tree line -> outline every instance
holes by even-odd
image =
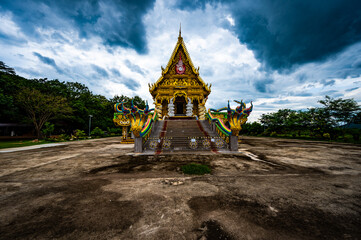
[[[326,95],[325,98],[318,101],[321,105],[321,107],[311,108],[304,110],[297,111],[289,109],[281,109],[274,113],[262,114],[258,122],[250,123],[246,123],[243,127],[242,134],[249,135],[270,136],[308,138],[332,140],[351,141],[357,142],[360,141],[361,112],[360,107],[354,99],[332,98]]]
[[[16,74],[14,69],[0,61],[0,123],[14,123],[33,124],[36,136],[40,138],[50,132],[53,134],[71,134],[76,130],[87,132],[89,127],[89,115],[92,115],[91,124],[92,128],[102,129],[107,131],[120,132],[114,125],[112,121],[114,110],[113,105],[123,100],[127,102],[126,106],[130,107],[131,100],[140,108],[145,108],[145,101],[138,96],[131,98],[123,95],[114,97],[109,99],[101,95],[92,93],[86,85],[76,82],[62,82],[58,80],[38,79],[27,79]]]
[[[126,106],[130,108],[131,100],[140,108],[145,108],[145,101],[138,96],[131,98],[123,95],[114,97],[109,99],[102,95],[94,94],[83,84],[76,82],[62,82],[58,80],[38,79],[27,79],[16,74],[14,69],[0,61],[0,123],[16,123],[33,124],[36,136],[40,138],[45,135],[54,134],[68,134],[83,135],[89,129],[89,115],[93,116],[91,124],[94,133],[99,134],[104,130],[113,133],[121,133],[120,129],[115,127],[112,121],[114,111],[113,107],[115,103],[126,101]],[[290,109],[281,109],[274,113],[262,114],[258,122],[244,124],[240,134],[246,135],[290,137],[336,140],[347,140],[351,137],[355,142],[360,141],[360,129],[355,128],[361,125],[361,114],[360,107],[354,99],[332,98],[328,96],[318,102],[322,106],[301,111],[297,111]]]

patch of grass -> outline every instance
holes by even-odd
[[[50,143],[50,141],[40,140],[38,142],[34,142],[31,140],[26,140],[22,141],[16,140],[18,141],[0,141],[0,149],[5,148],[21,147],[28,146],[43,144]]]
[[[186,165],[181,166],[181,169],[184,174],[199,175],[203,175],[209,173],[211,173],[211,170],[209,166],[195,163],[191,163]]]

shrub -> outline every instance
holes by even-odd
[[[98,137],[100,137],[104,136],[104,131],[102,130],[98,127],[97,127],[91,131],[91,135]]]
[[[119,128],[109,128],[108,126],[107,130],[109,133],[114,134],[122,134],[122,128],[118,127]]]
[[[45,136],[46,137],[50,136],[51,134],[54,130],[54,124],[52,124],[48,122],[47,121],[44,125],[44,129],[43,127],[42,132]]]
[[[211,173],[211,170],[209,166],[195,163],[191,163],[186,165],[181,166],[181,169],[184,174],[201,175],[208,174],[206,173]]]
[[[271,133],[270,136],[273,137],[277,136],[277,133],[275,131]]]
[[[344,141],[347,142],[352,142],[353,138],[353,136],[349,134],[345,134],[343,138]]]
[[[261,132],[261,136],[270,136],[271,132],[269,129],[266,129],[262,134]]]
[[[324,133],[323,135],[323,139],[324,138],[328,140],[332,139],[331,138],[330,134],[328,133]]]
[[[355,141],[359,141],[360,139],[360,133],[353,133],[352,136],[353,136],[353,140]]]
[[[84,131],[82,130],[77,129],[76,131],[75,129],[74,135],[76,139],[81,139],[85,138],[86,135]]]
[[[361,130],[359,129],[347,129],[347,134],[352,135],[352,137],[354,141],[358,141],[360,140]]]
[[[62,134],[58,136],[57,140],[61,141],[65,141],[70,139],[70,136],[66,134]]]

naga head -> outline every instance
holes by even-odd
[[[144,110],[144,114],[146,114],[146,116],[149,112],[149,108],[148,101],[146,101],[146,106]]]
[[[132,98],[131,105],[131,112],[134,113],[138,110],[137,106],[135,104],[134,106],[133,100]]]
[[[130,112],[129,109],[124,106],[125,102],[125,100],[122,100],[121,102],[114,105],[114,109],[117,113],[118,112],[125,114],[128,114]]]
[[[243,100],[239,101],[235,100],[233,101],[237,103],[239,104],[240,104],[240,105],[236,107],[236,111],[237,113],[241,113],[243,109],[247,108],[246,107],[246,105],[247,104],[243,103]]]
[[[253,103],[251,100],[251,106],[250,107],[243,110],[244,113],[248,115],[246,116],[249,116],[253,109]]]
[[[232,109],[230,107],[229,101],[228,99],[227,112],[229,116],[232,112]]]

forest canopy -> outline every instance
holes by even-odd
[[[82,130],[87,132],[89,127],[89,115],[93,115],[91,125],[92,129],[97,127],[104,130],[115,127],[112,120],[114,111],[114,104],[124,100],[127,106],[131,105],[131,100],[140,108],[145,108],[145,101],[138,96],[132,98],[125,96],[115,96],[109,99],[102,95],[94,94],[83,84],[76,82],[63,82],[58,80],[38,79],[29,79],[16,75],[15,70],[0,61],[0,123],[15,123],[30,124],[34,125],[35,131],[39,138],[42,128],[47,121],[55,125],[53,134],[71,134],[77,129]]]

